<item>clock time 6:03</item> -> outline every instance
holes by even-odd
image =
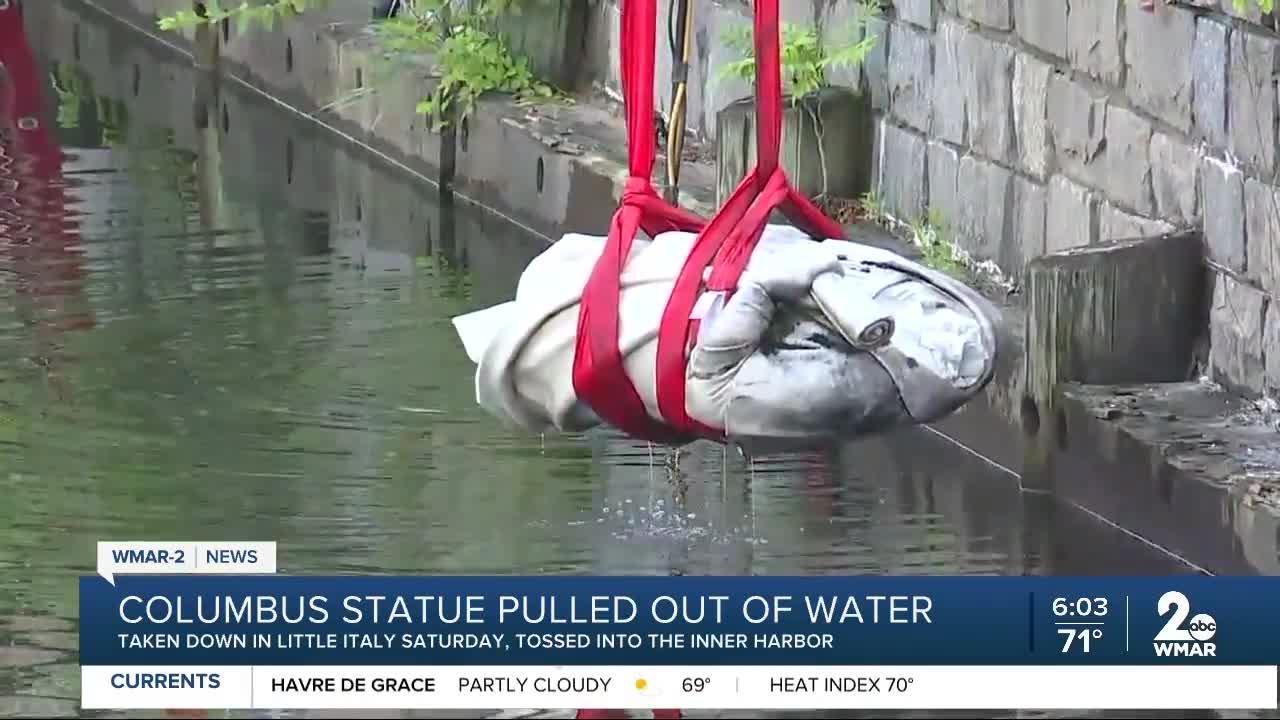
[[[1057,597],[1052,604],[1052,609],[1055,616],[1060,617],[1105,617],[1108,613],[1109,605],[1108,598],[1103,597],[1095,598],[1082,597],[1074,599],[1070,599],[1063,597]]]

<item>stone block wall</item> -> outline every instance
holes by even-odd
[[[953,238],[976,258],[993,260],[1015,277],[1035,255],[1111,240],[1189,227],[1202,230],[1214,286],[1209,322],[1211,375],[1222,383],[1250,394],[1280,390],[1280,220],[1276,72],[1280,65],[1280,42],[1266,17],[1242,17],[1204,0],[1196,7],[1158,3],[1154,12],[1143,11],[1138,0],[1075,0],[1070,3],[1029,0],[902,0],[888,19],[887,63],[882,76],[868,67],[868,85],[886,82],[887,92],[874,99],[881,114],[876,174],[882,199],[893,214],[909,219],[933,208],[947,224]]]
[[[833,79],[869,92],[878,116],[872,175],[882,202],[893,215],[910,220],[934,208],[958,243],[979,260],[995,260],[1008,275],[1020,276],[1028,260],[1044,253],[1120,238],[1190,227],[1203,230],[1214,283],[1210,321],[1210,362],[1214,378],[1245,393],[1280,392],[1280,158],[1277,154],[1279,39],[1273,18],[1232,11],[1230,0],[1193,0],[1144,11],[1137,0],[898,0],[868,28],[881,40],[857,76]],[[690,129],[712,138],[716,112],[751,91],[716,78],[716,65],[732,57],[721,38],[725,27],[750,21],[748,3],[725,0],[697,4]],[[841,21],[854,11],[854,0],[780,0],[785,21],[814,24],[826,42],[839,41]],[[601,0],[594,12],[601,31],[593,61],[600,81],[616,87],[616,0]],[[667,40],[659,32],[659,108],[668,105]]]

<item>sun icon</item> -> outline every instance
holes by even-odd
[[[635,682],[635,687],[638,692],[647,697],[654,697],[659,696],[663,693],[650,685],[646,678],[638,678]]]

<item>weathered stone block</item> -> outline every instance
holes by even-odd
[[[1224,24],[1202,16],[1196,23],[1195,44],[1192,53],[1192,71],[1194,80],[1192,112],[1193,118],[1193,131],[1196,137],[1218,146],[1225,146],[1227,142],[1227,87],[1230,29]]]
[[[1202,185],[1205,239],[1209,258],[1218,263],[1237,272],[1245,271],[1246,249],[1243,174],[1240,170],[1217,158],[1206,155],[1202,161]]]
[[[1067,56],[1067,39],[1068,33],[1067,2],[1040,2],[1021,0],[1014,3],[1015,25],[1019,36],[1027,43],[1055,56],[1063,58]]]
[[[892,26],[889,48],[889,81],[890,107],[894,116],[906,124],[923,132],[929,132],[932,111],[931,104],[932,49],[929,34],[904,23],[897,23]]]
[[[880,128],[881,151],[879,155],[878,191],[889,212],[904,221],[921,217],[925,211],[926,142],[923,137],[909,130],[886,123],[882,120]]]
[[[1108,104],[1106,97],[1092,95],[1080,84],[1059,73],[1050,75],[1047,102],[1048,122],[1053,144],[1057,166],[1072,176],[1094,185],[1103,186],[1104,169],[1099,159],[1103,156]]]
[[[1060,175],[1056,175],[1048,182],[1045,239],[1045,252],[1049,253],[1092,244],[1097,241],[1098,225],[1098,197],[1086,188]]]
[[[1153,13],[1142,9],[1140,2],[1125,2],[1127,35],[1124,45],[1127,93],[1136,105],[1184,132],[1190,131],[1193,90],[1193,51],[1196,37],[1195,16],[1190,13],[1164,9]]]
[[[894,0],[898,18],[922,27],[930,29],[934,28],[935,13],[933,0]]]
[[[1275,40],[1243,32],[1233,33],[1230,45],[1230,60],[1228,72],[1228,146],[1232,153],[1264,175],[1269,175],[1274,169],[1276,137],[1275,133],[1276,99],[1275,74],[1280,62],[1280,54]]]
[[[789,178],[797,189],[808,197],[826,194],[842,197],[858,197],[870,190],[875,119],[866,97],[845,88],[829,87],[784,106],[780,159]],[[718,114],[716,135],[717,201],[724,202],[756,163],[756,146],[755,103],[751,97],[728,105]]]
[[[955,184],[956,212],[948,218],[957,243],[975,259],[993,261],[1004,271],[1016,276],[1022,273],[1030,259],[1045,253],[1046,191],[1042,185],[1016,175],[1007,169],[972,155],[967,155],[959,159]]]
[[[955,218],[959,211],[957,195],[957,179],[959,163],[959,156],[956,150],[934,139],[928,143],[927,156],[928,186],[928,205],[942,214],[944,218]]]
[[[1280,297],[1280,190],[1249,177],[1244,183],[1244,209],[1246,228],[1246,245],[1247,255],[1246,268],[1248,276],[1258,282],[1264,290]]]
[[[818,32],[818,39],[824,48],[839,49],[866,38],[865,27],[859,22],[863,17],[863,7],[861,3],[845,2],[835,2],[809,7],[809,17],[800,21],[807,24],[812,23]],[[826,69],[826,81],[835,86],[858,88],[861,82],[862,63],[851,67],[833,66]],[[887,36],[875,35],[872,50],[885,45],[888,40]],[[670,69],[664,74],[659,67],[657,78],[670,77]],[[664,46],[660,41],[658,55],[670,55],[669,51],[664,53]],[[718,71],[708,63],[707,69],[713,76]],[[664,27],[662,17],[663,11],[659,10],[659,27]],[[679,8],[673,4],[668,12],[679,13]],[[669,97],[663,104],[669,108],[670,102]],[[697,23],[698,12],[695,6],[694,16]],[[693,79],[691,67],[691,84]]]
[[[1152,170],[1152,186],[1155,203],[1155,214],[1173,223],[1190,224],[1198,217],[1200,158],[1196,149],[1178,139],[1164,133],[1155,133],[1151,139],[1149,156]]]
[[[1043,180],[1050,170],[1051,148],[1047,123],[1047,106],[1048,84],[1052,68],[1049,64],[1019,52],[1015,60],[1012,85],[1015,139],[1019,164],[1022,169],[1039,179]]]
[[[1006,272],[1021,275],[1030,260],[1045,254],[1047,195],[1045,186],[1025,178],[1014,176],[1012,233],[1005,238],[999,263]]]
[[[1116,207],[1109,202],[1105,202],[1100,206],[1099,225],[1099,241],[1124,240],[1161,235],[1173,231],[1173,226],[1167,222],[1128,213]]]
[[[1213,378],[1233,388],[1256,392],[1262,389],[1265,369],[1263,356],[1264,316],[1266,309],[1266,296],[1261,290],[1239,282],[1227,275],[1221,274],[1216,279],[1210,316],[1210,362]]]
[[[955,0],[955,6],[957,14],[980,24],[1003,30],[1008,30],[1012,28],[1012,18],[1010,4],[1010,0]]]
[[[1150,123],[1127,109],[1113,106],[1109,108],[1106,126],[1106,163],[1108,168],[1105,187],[1111,197],[1145,215],[1150,215],[1154,211],[1151,186],[1151,166],[1149,155],[1152,133]]]
[[[960,44],[966,102],[966,120],[968,131],[968,145],[990,158],[1012,164],[1014,160],[1014,147],[1012,86],[1014,51],[1007,45],[992,41],[975,33],[967,33]]]
[[[876,38],[874,45],[862,63],[862,68],[865,86],[870,95],[872,106],[878,110],[885,110],[889,108],[889,91],[888,48],[891,24],[885,19],[877,16],[868,19],[865,31],[867,36]]]
[[[961,60],[961,42],[969,33],[955,22],[941,20],[935,35],[935,60],[933,82],[933,107],[932,130],[934,136],[955,144],[966,144],[966,99],[965,78],[969,71]]]
[[[956,242],[976,259],[999,261],[1013,207],[1013,176],[1011,172],[999,166],[969,154],[960,159],[957,180],[957,195],[958,213],[953,225]]]
[[[1121,86],[1123,66],[1120,47],[1120,29],[1122,25],[1124,4],[1129,0],[1090,0],[1070,4],[1068,12],[1068,58],[1075,68],[1113,85]]]

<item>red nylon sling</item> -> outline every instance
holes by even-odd
[[[706,289],[733,292],[774,209],[780,209],[797,227],[818,238],[843,238],[843,230],[790,185],[779,163],[782,122],[782,102],[778,0],[756,0],[754,11],[756,83],[757,164],[709,223],[664,201],[653,190],[651,180],[655,156],[654,113],[654,48],[656,44],[656,0],[624,0],[621,39],[623,93],[626,109],[630,173],[619,210],[614,214],[606,246],[584,289],[578,325],[573,374],[575,392],[605,420],[632,436],[659,442],[678,442],[700,437],[723,438],[722,430],[702,425],[688,416],[685,404],[685,371],[692,310],[703,287],[703,271],[712,266]],[[625,370],[618,343],[618,317],[621,273],[639,227],[652,237],[663,230],[699,231],[665,307],[658,336],[657,381],[658,406],[666,424],[652,419]]]
[[[733,292],[774,209],[779,209],[800,229],[817,238],[843,238],[843,229],[791,186],[779,162],[782,124],[782,88],[781,81],[778,0],[756,0],[754,6],[755,86],[757,141],[757,164],[701,232],[680,273],[662,317],[658,340],[657,387],[659,409],[668,423],[678,430],[711,438],[723,438],[723,430],[706,426],[687,416],[685,398],[685,373],[690,315],[700,293],[703,274],[709,264],[713,267],[706,284],[708,290]]]
[[[600,417],[630,435],[657,442],[672,442],[683,440],[672,429],[651,418],[639,394],[625,370],[619,344],[619,303],[621,274],[639,228],[652,237],[669,230],[696,232],[706,224],[702,218],[669,204],[655,192],[651,181],[656,155],[656,132],[654,124],[654,95],[657,0],[623,0],[620,38],[622,81],[628,139],[629,175],[619,208],[613,217],[606,245],[585,286],[580,306],[573,372],[574,390]]]

